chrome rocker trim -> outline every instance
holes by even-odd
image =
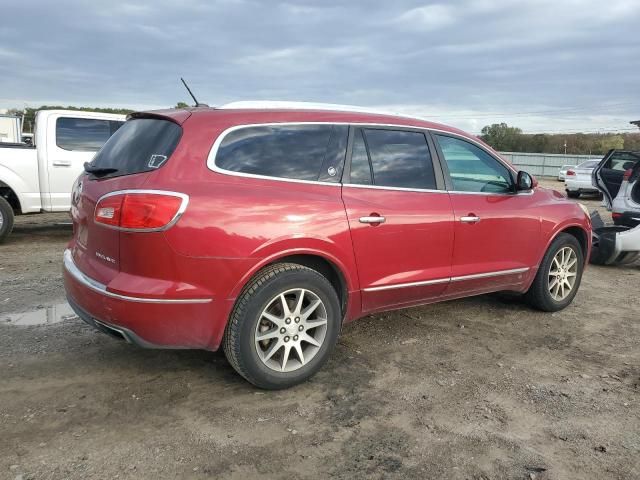
[[[362,289],[366,292],[372,292],[403,288],[426,286],[447,283],[455,282],[500,276],[529,272],[530,267],[521,268],[483,273],[461,276],[443,278],[425,281],[405,283],[372,287]]]
[[[92,290],[105,296],[122,300],[141,303],[183,304],[208,303],[214,299],[159,299],[128,296],[118,294],[108,291],[105,285],[91,278],[82,272],[75,264],[70,249],[66,249],[64,253],[64,266],[67,271],[73,277],[84,286]]]

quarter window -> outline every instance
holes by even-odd
[[[99,120],[95,119],[64,117],[56,119],[56,142],[57,146],[66,150],[79,151],[98,151],[103,145],[125,122],[119,121]]]
[[[357,129],[355,135],[351,164],[350,179],[351,183],[360,184],[373,184],[379,186],[420,189],[436,189],[436,184],[432,161],[425,135],[419,132],[379,129]]]
[[[235,172],[300,180],[338,182],[343,168],[348,128],[344,126],[324,125],[269,125],[241,128],[228,133],[221,142],[214,163],[220,168]]]
[[[513,191],[513,182],[509,169],[482,149],[471,143],[457,138],[443,135],[436,135],[440,147],[447,165],[453,186],[453,190],[467,192],[505,193]]]

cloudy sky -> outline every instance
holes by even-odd
[[[0,1],[0,108],[57,104],[128,107],[138,109],[170,106],[179,101],[190,101],[178,78],[184,75],[201,102],[217,105],[230,101],[256,99],[315,101],[367,106],[423,116],[477,133],[486,124],[505,121],[531,132],[630,129],[629,121],[640,119],[640,0],[468,0],[450,1],[366,0],[280,1],[260,0],[55,1]]]

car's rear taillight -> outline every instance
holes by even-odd
[[[173,225],[186,208],[188,201],[188,196],[184,194],[173,192],[138,190],[129,190],[110,193],[102,197],[98,202],[95,209],[94,221],[99,224],[118,229],[129,231],[157,231],[166,229]]]
[[[626,169],[623,175],[623,181],[627,181],[631,178],[633,171],[633,169]]]
[[[568,170],[566,173],[567,176],[574,176],[576,175],[575,171],[571,170]]]
[[[623,217],[622,213],[613,212],[612,214],[612,218],[615,219],[619,219]]]

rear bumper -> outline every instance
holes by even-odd
[[[212,298],[183,299],[161,298],[153,298],[110,292],[107,286],[98,282],[81,272],[73,261],[71,253],[68,249],[64,255],[64,285],[70,305],[84,321],[102,331],[124,339],[129,342],[147,348],[176,348],[216,350],[226,323],[221,317]]]
[[[568,176],[565,180],[565,188],[570,191],[591,192],[600,192],[597,188],[593,186],[591,182],[583,181],[571,180]]]

